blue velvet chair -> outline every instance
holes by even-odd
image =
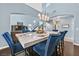
[[[11,50],[12,57],[13,56],[17,55],[16,54],[21,52],[24,51],[24,50],[20,43],[18,43],[14,44],[14,43],[11,36],[8,32],[5,32],[3,35],[3,36],[8,44]]]
[[[60,31],[61,37],[61,41],[63,41],[65,36],[68,31],[62,31],[61,33]]]
[[[65,31],[60,32],[61,36],[60,37],[60,45],[59,43],[60,47],[59,50],[61,50],[60,53],[60,55],[64,55],[64,38],[66,34],[68,31],[65,30]]]
[[[64,31],[60,32],[59,40],[57,48],[58,54],[59,55],[64,55],[64,38],[66,34],[68,31]]]
[[[22,31],[23,33],[28,32],[30,32],[30,30],[28,29],[29,28],[24,26],[22,29]]]
[[[49,35],[49,36],[46,42],[43,42],[34,46],[33,45],[33,50],[38,54],[41,56],[49,56],[54,55],[54,53],[56,50],[57,43],[59,42],[59,39],[58,39],[60,35]]]

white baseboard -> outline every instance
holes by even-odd
[[[79,44],[74,42],[74,45],[79,46]]]
[[[0,50],[2,50],[6,48],[8,48],[8,46],[3,46],[5,47],[0,47]]]
[[[64,41],[72,42],[73,44],[74,45],[79,46],[79,43],[75,43],[73,39],[71,38],[65,37],[65,40]]]
[[[72,42],[73,44],[74,40],[72,38],[66,37],[65,36],[64,41]]]

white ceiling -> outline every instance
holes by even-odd
[[[26,5],[27,5],[41,12],[42,12],[42,3],[26,3]]]
[[[25,4],[41,12],[45,9],[49,7],[50,5],[50,3],[27,3]]]

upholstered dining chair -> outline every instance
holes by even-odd
[[[60,39],[60,45],[59,43],[60,47],[60,49],[59,47],[60,51],[60,55],[64,55],[64,38],[66,34],[68,31],[66,29],[65,31],[61,31],[60,34],[61,34]]]
[[[16,43],[15,45],[11,36],[8,32],[6,32],[1,36],[3,36],[8,44],[10,49],[11,49],[11,55],[14,56],[17,54],[22,52],[26,50],[25,49],[24,50],[20,43]],[[26,52],[25,53],[26,55]]]
[[[33,45],[33,50],[38,54],[41,56],[47,56],[56,55],[55,51],[56,53],[56,48],[57,44],[59,41],[59,39],[58,39],[60,35],[51,35],[53,34],[49,35],[49,36],[46,42],[43,42],[34,46]]]
[[[28,29],[29,28],[24,26],[22,29],[23,34],[24,33],[29,32],[31,31]]]

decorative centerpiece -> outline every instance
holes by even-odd
[[[44,32],[44,30],[42,26],[39,26],[36,32],[39,34],[45,33]]]

